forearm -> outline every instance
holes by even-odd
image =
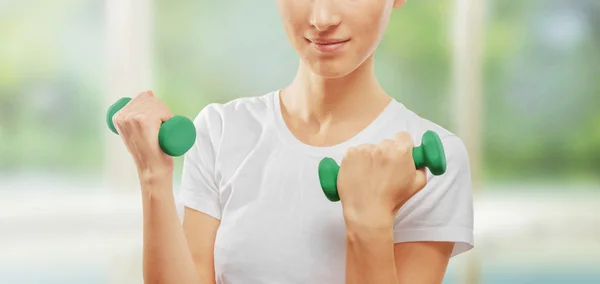
[[[164,176],[164,178],[142,181],[143,225],[143,275],[145,283],[169,283],[198,284],[199,280],[195,268],[193,259],[186,240],[184,232],[179,220],[172,188],[172,181],[170,176]]]
[[[346,257],[346,284],[352,284],[375,283],[382,284],[396,284],[398,281],[394,257],[394,243],[392,226],[376,227],[359,222],[347,222],[346,243],[347,252]]]

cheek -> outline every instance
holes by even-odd
[[[288,38],[295,47],[300,47],[304,42],[300,40],[304,39],[303,32],[307,24],[305,19],[306,19],[304,8],[300,5],[302,1],[288,0],[277,0],[278,8],[280,14],[284,29]]]
[[[348,19],[352,20],[351,24],[355,35],[361,38],[361,44],[364,48],[369,49],[376,45],[383,34],[389,18],[391,9],[390,9],[385,5],[385,1],[372,1],[376,4],[361,7],[360,11],[355,11],[356,15]]]

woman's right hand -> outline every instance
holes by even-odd
[[[124,142],[136,165],[140,182],[150,181],[172,174],[174,166],[173,158],[163,152],[159,145],[158,139],[158,135],[161,124],[171,118],[173,115],[166,105],[153,95],[152,91],[148,91],[139,94],[113,116],[113,122],[120,136]]]

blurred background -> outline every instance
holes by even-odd
[[[225,102],[235,98],[260,95],[285,86],[295,75],[298,59],[285,36],[274,1],[94,0],[0,0],[0,283],[141,283],[141,202],[134,168],[120,138],[107,130],[104,111],[117,99],[151,89],[176,113],[192,118],[210,102]],[[386,90],[415,112],[455,132],[466,142],[470,153],[474,179],[476,249],[452,260],[444,283],[489,284],[509,283],[600,283],[600,79],[600,0],[412,0],[395,12],[376,56],[377,74]],[[177,187],[183,159],[176,158],[175,191]]]

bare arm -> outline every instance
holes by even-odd
[[[185,207],[183,224],[183,228],[189,247],[193,259],[195,264],[196,271],[201,281],[200,283],[215,284],[214,255],[214,245],[217,231],[220,224],[220,221],[210,216],[195,210]]]
[[[399,283],[442,283],[454,245],[452,242],[409,242],[405,243],[398,243],[394,245],[394,249],[396,268],[398,275]]]
[[[170,283],[197,284],[201,283],[198,275],[181,225],[177,213],[172,187],[172,180],[170,176],[166,175],[160,178],[148,178],[142,184],[143,228],[143,277],[145,283]]]
[[[142,191],[143,225],[143,277],[145,283],[158,284],[214,284],[214,267],[212,259],[214,239],[219,222],[198,212],[193,214],[187,209],[183,227],[180,222],[173,193],[172,176],[174,165],[173,158],[162,151],[158,139],[161,124],[174,116],[166,105],[155,97],[150,90],[139,94],[112,116],[113,124],[135,162]]]
[[[371,283],[388,284],[399,284],[396,270],[394,256],[394,244],[392,227],[387,228],[386,226],[377,227],[364,224],[360,222],[347,222],[346,241],[347,252],[346,257],[346,284],[353,284]]]
[[[347,230],[347,258],[346,283],[366,283],[397,284],[412,283],[437,284],[442,282],[453,247],[453,243],[445,242],[418,242],[394,244],[392,227],[373,228],[362,225],[348,225]]]
[[[143,203],[143,276],[145,283],[215,284],[213,257],[214,240],[219,223],[216,219],[195,211],[186,208],[183,227],[179,221],[172,189],[172,180],[170,176],[165,176],[158,179],[148,179],[142,183]]]

